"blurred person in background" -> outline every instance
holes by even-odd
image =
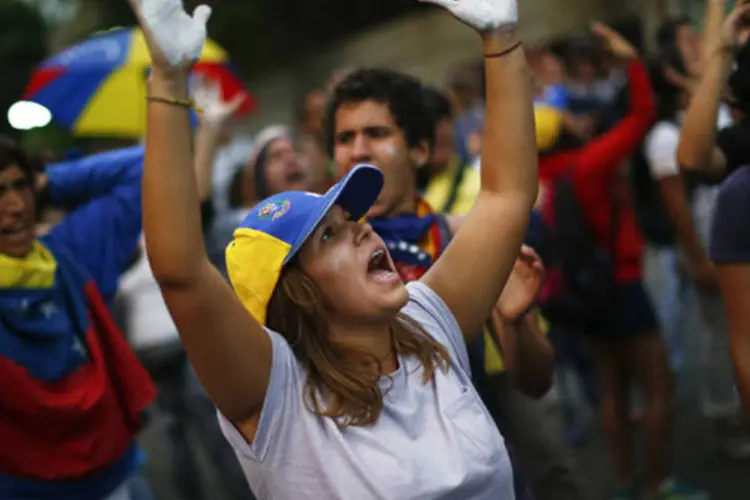
[[[305,95],[299,109],[296,132],[298,148],[303,162],[308,164],[308,168],[314,178],[310,180],[311,191],[323,193],[332,185],[335,172],[335,167],[325,148],[324,118],[327,99],[327,94],[321,90],[314,90]]]
[[[533,76],[537,91],[534,108],[538,151],[543,155],[557,147],[561,136],[569,136],[582,143],[591,139],[595,132],[596,122],[593,115],[577,114],[571,112],[564,64],[549,46],[540,46],[531,48]],[[588,437],[588,430],[583,421],[580,407],[574,397],[575,391],[570,378],[576,382],[590,408],[597,408],[599,403],[599,393],[594,373],[579,332],[554,323],[549,332],[549,337],[555,347],[557,369],[555,374],[560,396],[565,438],[568,443],[575,446],[583,444]],[[541,182],[537,208],[532,214],[532,225],[529,236],[539,243],[533,245],[545,261],[549,256],[549,240],[540,210],[545,197],[546,183]]]
[[[542,103],[559,110],[564,111],[568,109],[569,105],[567,89],[565,85],[566,81],[565,69],[561,60],[547,47],[543,45],[528,47],[527,52],[532,70],[535,92],[535,103]]]
[[[576,132],[582,139],[587,140],[607,129],[618,118],[614,116],[615,103],[626,83],[626,76],[618,64],[612,64],[612,55],[604,51],[596,37],[588,34],[571,37],[564,46],[562,57],[566,69],[567,79],[566,83],[568,111],[572,117],[565,117],[569,121],[568,128]]]
[[[597,84],[599,77],[599,70],[598,63],[600,63],[597,39],[589,35],[576,35],[567,41],[564,54],[564,62],[568,79],[567,83],[568,105],[571,112],[576,115],[587,115],[599,111],[602,106],[601,97],[597,91]]]
[[[680,49],[679,43],[686,38],[682,34],[693,30],[689,20],[679,18],[666,20],[658,29],[657,38],[660,51],[654,63],[651,78],[657,98],[657,122],[645,141],[644,151],[652,182],[655,182],[667,220],[669,233],[678,245],[678,253],[670,246],[660,255],[662,263],[668,272],[670,281],[676,285],[675,290],[667,290],[676,297],[665,297],[664,303],[668,308],[662,316],[672,369],[678,376],[683,368],[685,353],[685,318],[690,297],[685,279],[689,274],[699,287],[708,290],[715,287],[715,277],[693,213],[692,203],[697,185],[689,179],[684,179],[677,164],[676,153],[684,111],[688,106],[693,90],[688,82],[694,77],[687,70],[689,62],[683,58],[684,51]],[[722,127],[731,122],[731,116],[726,112],[718,118]],[[674,311],[671,306],[677,297]]]
[[[692,74],[688,68],[700,68],[701,53],[697,35],[687,19],[680,18],[665,21],[656,35],[661,51],[653,79],[658,101],[658,122],[647,138],[645,150],[651,173],[658,183],[666,212],[671,222],[678,246],[678,255],[666,253],[669,272],[677,273],[676,280],[679,284],[687,274],[694,282],[694,295],[698,303],[703,321],[700,331],[700,360],[702,367],[700,382],[701,404],[704,415],[714,422],[720,451],[734,458],[744,458],[750,451],[750,446],[738,419],[739,401],[735,387],[735,378],[731,365],[728,326],[713,266],[708,257],[709,240],[719,188],[713,180],[707,184],[693,174],[689,176],[682,175],[677,162],[677,153],[684,114],[691,100],[697,75]],[[677,294],[684,299],[665,324],[677,318],[673,331],[666,334],[672,367],[679,376],[684,363],[685,333],[687,326],[684,319],[688,312],[687,293]],[[704,35],[708,41],[716,39],[724,18],[725,3],[708,0]],[[731,109],[725,105],[719,108],[716,127],[720,130],[732,125]]]
[[[609,282],[606,286],[606,294],[595,298],[598,304],[595,310],[585,307],[579,312],[589,317],[584,324],[584,316],[568,319],[583,324],[601,387],[603,428],[609,440],[617,485],[612,498],[623,499],[637,498],[643,486],[650,499],[704,499],[708,496],[671,476],[669,450],[671,445],[673,380],[655,312],[643,283],[642,263],[644,243],[636,221],[634,207],[630,199],[626,175],[628,159],[637,149],[653,123],[655,106],[646,68],[632,45],[624,37],[604,26],[594,23],[593,30],[612,54],[625,64],[628,77],[628,109],[624,117],[606,132],[585,144],[577,144],[571,136],[554,151],[540,157],[540,177],[550,183],[552,190],[546,216],[554,230],[562,213],[555,211],[563,183],[567,182],[598,249],[609,256]],[[635,383],[644,391],[645,403],[641,424],[644,437],[647,464],[645,485],[641,485],[636,474],[628,398]],[[555,252],[570,252],[576,249],[555,248]],[[548,281],[549,286],[567,281]]]
[[[321,142],[321,145],[325,143],[324,119],[327,99],[327,93],[321,90],[312,90],[305,95],[300,104],[300,108],[297,114],[298,123],[297,128],[299,133],[305,135],[309,135]]]
[[[462,164],[470,164],[475,161],[481,151],[482,136],[485,113],[485,107],[482,97],[482,74],[471,61],[464,61],[455,65],[450,71],[448,85],[454,107],[455,137],[457,153]]]
[[[479,192],[480,178],[478,169],[470,164],[463,162],[456,149],[454,114],[449,97],[438,89],[426,86],[423,91],[426,111],[430,116],[433,124],[433,133],[429,156],[425,164],[415,169],[417,177],[417,188],[422,194],[426,202],[438,213],[458,213],[464,216],[473,205]]]
[[[326,189],[326,182],[317,169],[313,159],[301,153],[299,140],[294,134],[292,129],[284,125],[272,125],[264,128],[255,136],[249,159],[235,174],[231,187],[233,207],[222,213],[216,214],[209,236],[208,249],[212,262],[221,270],[225,269],[224,253],[227,245],[232,241],[234,231],[239,223],[246,217],[250,209],[257,201],[273,194],[290,190],[320,192]]]
[[[7,139],[0,140],[0,342],[0,468],[0,498],[45,499],[74,498],[84,500],[120,499],[139,500],[150,499],[150,493],[138,473],[143,457],[135,441],[143,422],[143,413],[156,395],[154,386],[115,325],[108,309],[116,293],[118,279],[132,258],[141,230],[141,180],[143,147],[135,147],[48,166],[41,175],[34,172],[24,151]],[[65,208],[66,215],[39,238],[35,237],[35,218],[44,201]]]
[[[750,114],[750,48],[747,43],[750,36],[750,4],[744,3],[736,6],[725,22],[718,36],[708,42],[702,77],[685,116],[678,151],[678,163],[685,173],[699,173],[725,178],[720,189],[711,231],[710,256],[716,266],[719,284],[729,325],[731,353],[740,396],[746,417],[750,418],[750,298],[750,226],[747,219],[750,184],[747,165],[750,165],[750,128],[746,119]],[[735,122],[733,126],[718,130],[716,123],[723,98],[732,106]]]
[[[215,408],[200,384],[188,359],[149,264],[142,239],[134,264],[122,275],[119,283],[118,307],[124,331],[130,344],[158,387],[157,404],[164,421],[165,433],[170,451],[169,462],[172,475],[171,489],[182,499],[200,500],[217,497],[215,493],[209,493],[200,473],[199,458],[201,454],[206,455],[211,469],[218,478],[226,496],[233,499],[247,498],[247,486],[235,455],[224,439],[215,416]],[[231,118],[242,103],[241,97],[229,102],[222,102],[220,84],[204,79],[193,92],[196,104],[201,110],[196,138],[195,169],[204,232],[210,231],[212,212],[211,187],[213,160],[217,146]],[[200,449],[191,444],[193,434],[199,439]]]

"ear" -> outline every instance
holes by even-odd
[[[409,157],[411,161],[416,168],[421,168],[427,164],[430,155],[431,149],[429,141],[425,139],[426,140],[420,140],[418,144],[414,146],[409,149]]]

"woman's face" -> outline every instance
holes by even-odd
[[[331,320],[354,324],[384,320],[389,321],[407,303],[408,295],[382,240],[372,229],[369,224],[350,220],[348,214],[338,206],[334,206],[315,230],[300,251],[299,260],[302,271],[314,282],[331,314]]]
[[[701,40],[694,28],[688,25],[682,25],[676,30],[675,37],[675,44],[680,54],[682,60],[688,73],[692,76],[698,76],[700,71],[702,53],[701,52]]]

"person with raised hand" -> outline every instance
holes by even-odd
[[[138,470],[144,459],[137,443],[138,432],[146,425],[145,412],[157,394],[151,380],[125,341],[109,310],[118,287],[118,280],[132,258],[141,230],[141,176],[144,152],[142,147],[130,147],[45,166],[42,174],[24,150],[8,138],[0,137],[0,444],[0,498],[11,499],[143,500],[152,498]],[[36,216],[47,203],[63,209],[65,216],[39,235]]]
[[[152,268],[194,367],[218,408],[220,421],[257,498],[367,498],[514,498],[512,472],[504,442],[471,383],[464,337],[478,331],[495,306],[518,256],[537,192],[537,164],[529,71],[515,31],[518,18],[516,0],[457,0],[438,2],[480,34],[486,61],[488,110],[481,193],[450,247],[422,278],[404,287],[382,240],[361,219],[374,204],[383,185],[383,174],[371,165],[358,165],[324,195],[287,191],[260,202],[241,224],[227,250],[227,264],[233,290],[211,265],[202,244],[196,183],[191,167],[188,74],[200,51],[210,10],[202,5],[191,18],[177,0],[130,0],[145,33],[155,66],[150,74],[148,122],[144,176],[144,218],[147,249]]]

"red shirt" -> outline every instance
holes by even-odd
[[[629,195],[629,187],[622,168],[624,164],[641,143],[655,119],[655,103],[651,85],[644,65],[639,59],[629,63],[627,69],[629,80],[629,110],[625,117],[609,131],[578,149],[563,151],[541,156],[539,162],[540,179],[548,186],[570,172],[571,167],[575,166],[573,177],[573,186],[580,204],[601,246],[609,247],[612,198],[616,192],[621,201],[615,248],[615,281],[622,283],[635,281],[642,277],[642,256],[644,241],[637,224],[634,207]]]

